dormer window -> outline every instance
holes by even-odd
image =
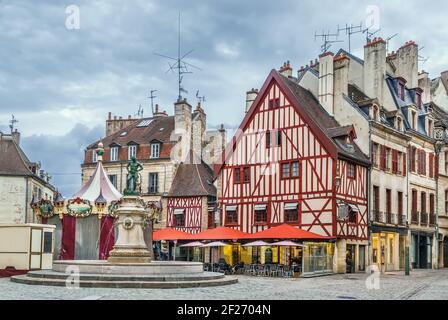
[[[402,101],[403,99],[404,101],[405,93],[405,85],[404,83],[400,81],[398,86],[399,90],[399,92],[398,93]]]
[[[397,117],[396,120],[397,118],[396,122],[397,120],[397,124],[396,126],[397,130],[402,131],[402,121],[401,117]]]
[[[430,119],[428,119],[428,126],[427,133],[429,137],[432,137],[433,135],[433,128],[432,130],[433,125],[433,121]]]
[[[154,159],[155,158],[159,158],[160,156],[160,143],[152,143],[151,146],[151,151],[150,158]]]
[[[417,92],[415,94],[415,102],[417,107],[421,107],[422,101],[421,97],[421,93]]]
[[[128,157],[129,161],[132,157],[136,157],[137,151],[137,145],[129,145],[128,148]]]
[[[95,149],[93,150],[92,151],[92,162],[96,163],[98,161],[98,157],[97,150]]]
[[[110,161],[117,161],[118,159],[118,147],[111,147],[110,152]]]
[[[411,125],[412,129],[416,130],[416,113],[415,111],[411,111]]]
[[[379,115],[379,109],[377,105],[374,105],[373,108],[373,119],[376,121],[378,121]]]

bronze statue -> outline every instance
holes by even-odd
[[[139,195],[141,190],[141,181],[139,171],[143,170],[143,166],[138,162],[137,161],[136,157],[131,157],[131,159],[127,166],[127,170],[128,172],[126,188],[124,190],[124,195]]]

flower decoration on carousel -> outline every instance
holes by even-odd
[[[96,152],[98,156],[98,161],[102,161],[102,158],[105,152],[104,150],[104,146],[102,142],[100,141],[98,144],[96,151]]]
[[[36,216],[40,216],[39,206],[39,202],[36,196],[33,193],[32,199],[30,203],[30,205],[33,211]]]
[[[65,201],[65,200],[61,194],[61,193],[58,192],[56,197],[54,200],[54,207],[57,213],[62,220],[63,217],[63,212]]]
[[[109,216],[113,217],[114,218],[118,218],[116,211],[118,209],[118,205],[121,203],[121,199],[119,200],[112,201],[108,207],[108,212]]]
[[[105,208],[106,208],[107,202],[107,201],[103,196],[101,193],[100,194],[95,200],[95,206],[98,214],[98,218],[101,219]]]
[[[155,220],[159,220],[161,212],[162,212],[162,205],[160,201],[149,201],[144,204],[145,211],[145,215],[144,219],[143,228],[146,228],[151,222]]]
[[[91,205],[89,200],[77,198],[76,199],[72,199],[68,200],[67,207],[67,213],[71,216],[78,217],[78,218],[82,217],[86,217],[90,215],[92,212],[92,205]]]

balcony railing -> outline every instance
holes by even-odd
[[[411,214],[411,222],[417,224],[418,224],[419,218],[419,212],[417,211],[413,211]]]
[[[406,215],[392,213],[390,212],[385,212],[374,210],[372,213],[373,217],[373,221],[376,222],[388,224],[399,225],[405,225],[406,223]],[[418,223],[418,218],[417,221]]]
[[[420,225],[427,225],[428,223],[428,213],[426,212],[421,212],[420,215]]]
[[[432,227],[433,225],[434,227],[435,223],[436,218],[434,213],[430,213],[429,216],[429,223]]]

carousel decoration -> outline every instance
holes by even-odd
[[[54,207],[56,211],[56,212],[59,216],[60,219],[63,219],[63,212],[65,201],[66,200],[62,197],[61,193],[58,192],[56,197],[54,201]]]
[[[92,206],[89,200],[76,197],[78,198],[68,200],[67,207],[66,205],[67,211],[67,213],[72,216],[79,218],[81,217],[85,217],[89,216],[92,212],[93,207]]]
[[[52,201],[45,199],[37,200],[33,195],[33,199],[30,205],[34,212],[37,217],[41,219],[45,218],[49,218],[56,214],[54,208]]]
[[[95,206],[98,214],[98,218],[101,219],[102,217],[102,215],[107,204],[107,200],[103,197],[101,193],[100,194],[95,201]]]
[[[145,228],[153,221],[158,219],[159,218],[162,211],[162,206],[161,201],[149,201],[144,204],[145,212],[145,214],[143,228]]]

